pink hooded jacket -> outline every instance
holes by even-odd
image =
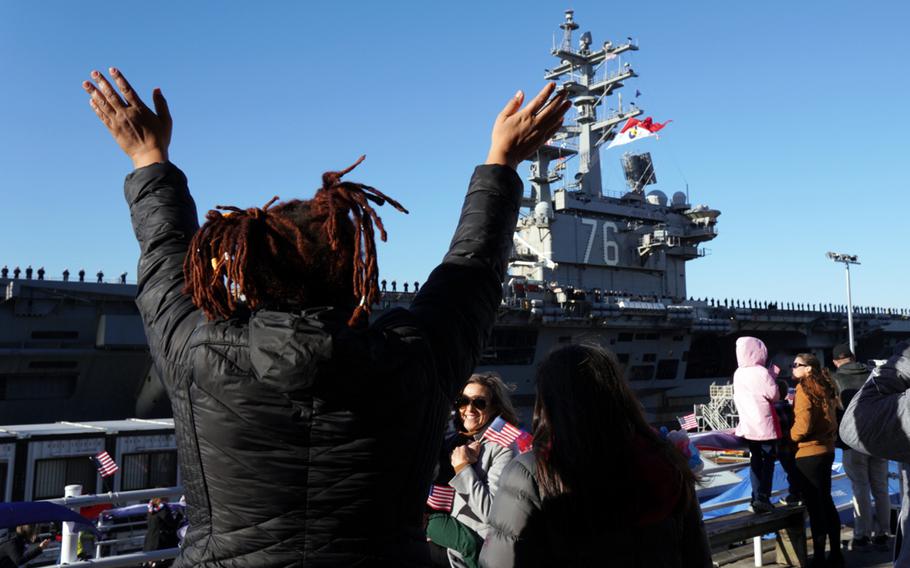
[[[739,423],[735,431],[736,435],[754,441],[774,440],[780,437],[780,427],[772,404],[779,399],[779,392],[775,381],[768,369],[764,366],[767,360],[767,348],[761,340],[753,337],[742,337],[736,340],[736,351],[738,367],[734,375],[734,401],[739,417]]]

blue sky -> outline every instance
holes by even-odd
[[[114,276],[125,270],[134,278],[137,253],[121,185],[131,166],[93,114],[79,85],[92,69],[118,65],[147,101],[152,87],[162,87],[176,122],[170,158],[186,172],[201,214],[215,204],[260,205],[276,194],[284,198],[310,196],[324,170],[346,167],[364,152],[368,159],[350,178],[372,184],[402,202],[412,213],[383,212],[390,239],[379,251],[383,278],[421,282],[446,250],[471,169],[485,158],[493,117],[517,88],[535,93],[543,83],[543,69],[556,63],[548,52],[566,8],[575,9],[577,21],[594,35],[594,44],[633,36],[642,49],[629,59],[641,77],[628,85],[641,90],[640,105],[658,120],[674,119],[659,141],[644,141],[629,149],[652,151],[661,188],[668,194],[688,186],[693,201],[721,209],[720,236],[708,245],[711,255],[688,264],[690,295],[809,302],[844,302],[843,270],[823,257],[828,249],[858,254],[864,263],[853,272],[855,303],[907,307],[906,177],[910,39],[904,29],[910,9],[901,1],[711,2],[352,2],[318,6],[313,2],[215,2],[97,3],[0,0],[0,72],[6,81],[0,92],[0,265],[45,265],[50,275],[82,267]],[[620,151],[603,151],[607,189],[621,190]]]

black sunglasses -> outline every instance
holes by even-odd
[[[484,411],[488,405],[486,398],[481,397],[469,398],[461,395],[456,401],[455,407],[459,409],[469,406],[470,405],[479,411]]]
[[[790,366],[793,370],[794,369],[801,367],[810,367],[810,365],[802,363],[793,362]]]

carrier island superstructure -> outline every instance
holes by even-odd
[[[569,343],[595,342],[614,351],[653,421],[666,421],[691,411],[693,403],[706,401],[711,383],[726,384],[736,367],[734,343],[738,336],[753,335],[763,339],[782,368],[796,352],[811,351],[829,361],[832,347],[847,338],[847,316],[842,306],[793,304],[781,299],[738,299],[734,289],[726,299],[692,299],[686,287],[686,263],[705,255],[703,244],[717,237],[718,210],[692,203],[685,187],[660,192],[650,153],[633,154],[605,148],[627,121],[642,114],[640,107],[621,100],[623,88],[638,76],[629,59],[639,47],[632,41],[595,45],[589,32],[573,37],[579,27],[572,12],[565,12],[560,43],[551,49],[557,64],[544,75],[568,91],[575,108],[563,129],[531,159],[528,195],[516,231],[502,306],[478,369],[496,371],[516,386],[515,401],[526,413],[533,401],[535,365],[553,349]],[[31,279],[0,275],[0,424],[121,419],[137,416],[169,416],[169,405],[152,368],[134,301],[136,285],[127,284]],[[910,336],[908,311],[863,307],[853,314],[859,357],[883,357],[894,343]],[[620,163],[628,186],[620,193],[603,188],[602,169]],[[390,286],[374,313],[409,303],[414,293]],[[672,135],[685,135],[680,125]],[[601,163],[601,151],[611,159]]]
[[[797,352],[810,351],[829,361],[832,346],[846,339],[846,312],[832,305],[797,305],[748,299],[692,299],[686,288],[686,262],[705,256],[704,244],[717,237],[718,209],[690,202],[688,187],[673,191],[647,190],[658,182],[650,153],[623,153],[619,158],[627,186],[620,193],[604,190],[600,153],[628,121],[644,113],[634,102],[623,105],[622,89],[638,75],[627,58],[639,48],[633,41],[595,46],[591,32],[581,34],[576,45],[572,34],[579,29],[572,11],[565,11],[561,42],[551,50],[558,63],[545,72],[545,80],[557,81],[574,103],[574,116],[530,161],[530,192],[517,227],[502,308],[480,369],[498,371],[507,381],[517,385],[516,402],[526,410],[533,402],[535,364],[558,346],[573,343],[597,343],[615,352],[653,421],[668,421],[706,400],[712,383],[726,384],[736,367],[734,343],[737,336],[752,335],[762,338],[782,368]],[[897,341],[910,335],[910,322],[904,310],[865,309],[858,314],[860,356],[881,356]]]

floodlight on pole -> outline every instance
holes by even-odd
[[[836,262],[843,263],[845,267],[846,277],[847,301],[848,328],[849,344],[851,352],[856,355],[854,343],[853,317],[850,272],[850,264],[860,264],[857,255],[852,255],[841,253],[827,252],[826,256],[830,259]]]

